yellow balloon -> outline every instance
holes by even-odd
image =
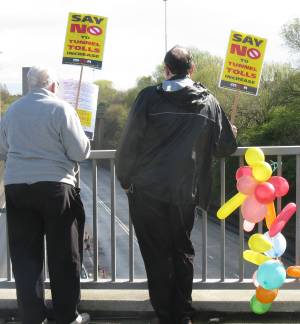
[[[245,250],[243,253],[243,258],[247,261],[253,263],[257,265],[260,265],[267,261],[272,260],[273,259],[269,257],[258,252],[250,250]]]
[[[272,203],[267,204],[267,213],[265,219],[267,228],[270,229],[270,228],[272,224],[276,218],[276,213],[275,209],[274,202],[270,202]]]
[[[250,147],[252,148],[247,149],[245,153],[245,159],[248,165],[251,166],[256,163],[265,161],[265,157],[263,152],[260,148],[254,147]]]
[[[220,219],[224,219],[229,216],[232,212],[240,206],[246,198],[248,196],[239,192],[235,195],[224,204],[223,204],[217,212],[217,217]]]
[[[261,252],[263,253],[271,249],[272,247],[272,243],[266,239],[266,237],[262,234],[257,233],[252,235],[251,236],[248,241],[248,245],[250,249],[257,252]]]
[[[271,165],[266,162],[263,161],[255,163],[252,167],[252,171],[253,177],[258,181],[263,182],[267,181],[270,178],[272,174],[272,170]]]

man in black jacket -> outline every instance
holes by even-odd
[[[236,128],[231,125],[217,101],[205,87],[189,79],[194,67],[191,54],[184,48],[175,45],[166,55],[164,60],[166,80],[161,85],[144,88],[138,95],[129,116],[116,158],[117,177],[128,195],[130,213],[145,265],[151,302],[161,324],[189,324],[194,311],[192,305],[193,264],[194,250],[190,237],[193,225],[196,204],[206,210],[209,204],[211,184],[211,168],[213,156],[220,157],[229,155],[236,150]]]

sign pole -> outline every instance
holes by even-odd
[[[233,105],[231,111],[231,117],[230,121],[233,125],[234,124],[237,111],[237,107],[239,102],[240,96],[240,92],[238,91],[235,93]]]
[[[78,86],[77,94],[75,104],[75,108],[77,111],[78,107],[78,106],[80,91],[82,79],[83,69],[83,65],[81,65],[80,76]]]

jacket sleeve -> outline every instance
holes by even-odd
[[[146,93],[146,89],[143,89],[138,95],[129,114],[116,154],[116,173],[121,185],[124,189],[128,189],[131,184],[131,180],[139,154],[143,139],[147,121],[146,113],[147,103]]]
[[[89,140],[85,134],[82,127],[78,116],[74,108],[70,106],[66,106],[65,108],[60,130],[60,135],[62,143],[65,149],[66,154],[69,159],[73,161],[80,162],[87,158],[90,153],[90,144]]]
[[[213,155],[218,158],[224,157],[230,155],[236,151],[237,147],[236,139],[232,131],[231,125],[223,110],[216,99],[214,99],[215,109],[215,113],[214,136],[214,148]]]

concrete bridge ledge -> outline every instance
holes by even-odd
[[[111,314],[117,317],[120,314],[132,314],[141,315],[142,313],[149,314],[153,312],[149,299],[148,290],[134,290],[116,289],[112,290],[90,289],[83,289],[80,307],[82,310],[94,313]],[[195,307],[199,312],[218,313],[250,313],[249,303],[250,299],[255,293],[255,289],[251,290],[193,290],[193,303]],[[278,295],[272,306],[270,312],[281,313],[298,313],[300,309],[300,291],[296,290],[280,290]],[[15,313],[17,306],[15,289],[0,289],[0,312],[10,312]],[[50,303],[50,291],[46,289],[46,298]]]

